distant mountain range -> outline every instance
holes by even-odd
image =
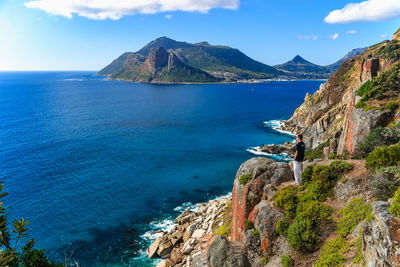
[[[136,52],[126,52],[97,73],[98,75],[107,76],[113,79],[142,82],[159,83],[196,83],[219,82],[226,82],[251,79],[266,79],[277,78],[300,79],[312,79],[327,78],[347,59],[364,51],[363,49],[355,49],[337,62],[327,66],[320,66],[307,61],[298,55],[291,61],[273,67],[254,60],[247,56],[239,50],[226,46],[221,46],[211,45],[206,42],[195,43],[179,42],[166,37],[161,37],[151,42]]]
[[[341,64],[347,60],[356,56],[364,52],[367,48],[357,48],[359,49],[354,49],[342,58],[336,62],[332,64],[326,66],[322,66],[314,64],[306,60],[298,55],[291,60],[283,64],[275,65],[274,67],[279,70],[285,72],[287,76],[293,76],[300,79],[321,78],[328,78],[338,69]]]

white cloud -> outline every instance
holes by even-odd
[[[165,15],[165,18],[168,19],[172,19],[173,17],[173,15],[169,14]]]
[[[105,19],[110,19],[117,20],[125,15],[136,14],[153,14],[161,12],[184,11],[206,13],[211,9],[215,8],[236,9],[239,7],[239,0],[35,0],[24,3],[25,6],[29,8],[35,8],[43,10],[48,13],[54,15],[58,15],[72,18],[74,14],[92,19],[102,20]]]
[[[334,40],[336,40],[339,36],[339,34],[338,33],[334,33],[334,34],[329,36],[328,38]]]
[[[314,40],[314,41],[318,39],[318,36],[310,36],[304,35],[306,36],[302,35],[298,35],[297,38],[301,40]]]
[[[387,34],[381,34],[380,36],[381,38],[385,38],[389,35]]]
[[[349,30],[344,33],[348,34],[355,34],[359,33],[355,30]]]
[[[400,0],[368,0],[360,3],[350,3],[343,8],[339,10],[335,10],[329,13],[329,15],[323,20],[328,23],[348,23],[364,21],[381,21],[391,19],[400,16]]]

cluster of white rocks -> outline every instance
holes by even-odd
[[[181,267],[185,266],[189,267],[200,266],[207,266],[207,250],[214,237],[213,232],[223,224],[223,214],[226,207],[231,201],[231,196],[227,196],[212,200],[207,203],[203,203],[195,210],[187,209],[178,216],[175,220],[175,225],[170,232],[166,232],[155,240],[147,249],[148,257],[150,258],[159,257],[163,259],[156,267],[165,267],[174,266]]]

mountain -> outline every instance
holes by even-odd
[[[285,72],[289,75],[292,75],[298,78],[327,78],[331,75],[331,71],[325,67],[314,64],[297,55],[291,60],[283,64],[273,66],[277,69]]]
[[[282,73],[274,68],[254,60],[247,56],[239,50],[226,46],[217,46],[204,42],[192,44],[184,42],[179,42],[166,37],[161,37],[151,42],[136,52],[127,52],[123,54],[107,66],[98,72],[98,75],[106,75],[112,78],[117,79],[136,81],[158,82],[162,75],[164,82],[187,82],[187,80],[194,82],[212,82],[224,80],[232,80],[256,78],[273,78]],[[143,71],[142,66],[148,58],[153,49],[161,48],[165,51],[171,52],[176,56],[175,61],[181,62],[174,70],[175,81],[169,80],[171,75],[165,72],[156,71],[159,78],[145,76],[139,72]],[[183,79],[184,72],[192,77]],[[181,66],[185,66],[183,71]]]
[[[326,79],[330,77],[339,67],[343,62],[356,56],[364,52],[367,48],[358,48],[351,51],[342,58],[336,62],[332,64],[326,66],[322,66],[314,64],[306,60],[298,55],[291,60],[283,64],[275,65],[274,67],[279,70],[284,71],[286,75],[293,78],[304,79]]]
[[[334,72],[339,68],[341,64],[347,60],[352,58],[364,52],[367,48],[358,48],[352,50],[342,58],[340,59],[336,62],[332,64],[325,66],[327,68],[333,73]]]
[[[189,66],[181,61],[172,51],[168,52],[163,47],[151,47],[146,58],[140,56],[133,53],[126,53],[102,70],[105,73],[113,73],[111,77],[116,79],[137,81],[142,82],[171,83],[210,82],[217,82],[219,80],[213,76],[199,69]]]

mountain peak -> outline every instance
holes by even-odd
[[[292,62],[297,63],[308,63],[308,61],[307,61],[299,55],[296,55],[292,60]]]
[[[392,40],[396,40],[400,41],[400,29],[398,29],[395,33],[392,38]]]

